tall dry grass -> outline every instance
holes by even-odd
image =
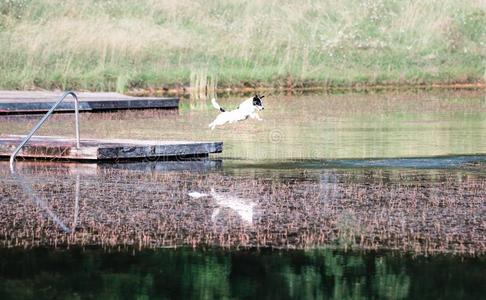
[[[483,80],[486,68],[486,0],[457,1],[453,0],[405,1],[392,0],[364,1],[351,0],[295,1],[260,0],[207,1],[171,0],[133,0],[111,1],[87,0],[1,0],[0,5],[0,88],[71,88],[95,90],[124,90],[139,87],[175,85],[187,85],[202,69],[210,78],[217,78],[220,85],[274,85],[294,87],[316,84],[326,85],[392,83],[468,82]]]

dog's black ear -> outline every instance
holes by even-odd
[[[261,98],[259,99],[263,99],[265,96],[263,95],[259,97]]]

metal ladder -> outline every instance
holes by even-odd
[[[53,106],[34,127],[31,131],[22,141],[16,148],[10,157],[10,169],[12,173],[15,173],[15,159],[17,155],[25,144],[29,141],[36,131],[39,129],[58,106],[69,94],[74,98],[75,106],[75,116],[76,144],[76,148],[79,149],[80,147],[80,142],[79,119],[79,101],[77,96],[73,91],[65,92]]]

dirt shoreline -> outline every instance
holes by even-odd
[[[430,84],[421,83],[417,84],[411,83],[369,84],[359,84],[327,85],[321,82],[305,83],[301,83],[293,85],[286,85],[272,86],[259,83],[246,83],[223,86],[215,88],[207,87],[193,87],[183,84],[175,84],[157,87],[135,88],[124,91],[118,91],[131,96],[177,95],[183,95],[211,93],[224,94],[243,94],[257,92],[284,93],[297,93],[315,92],[330,93],[337,92],[341,93],[352,92],[381,91],[395,91],[441,89],[463,89],[467,90],[486,89],[486,81],[470,82],[459,82],[430,83]],[[28,91],[47,91],[49,90],[36,87],[22,89]],[[95,92],[98,90],[72,89],[65,90],[74,90],[80,92]],[[106,93],[111,91],[102,91]],[[1,90],[9,90],[7,89],[0,89]]]
[[[295,93],[318,92],[326,93],[341,92],[383,91],[406,90],[448,89],[486,89],[486,81],[479,81],[481,82],[467,83],[460,82],[454,83],[411,84],[355,84],[331,86],[320,84],[303,84],[296,86],[279,86],[275,87],[257,84],[239,85],[235,85],[217,88],[212,90],[206,87],[200,88],[193,88],[184,85],[165,87],[156,87],[131,89],[125,92],[127,95],[136,96],[171,95],[189,95],[192,93],[206,93],[208,92],[220,94],[241,94],[257,92],[274,92]]]

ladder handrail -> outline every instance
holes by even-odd
[[[69,95],[73,97],[75,101],[75,116],[76,138],[76,148],[79,149],[80,147],[80,143],[79,120],[79,101],[77,96],[73,91],[68,91],[63,94],[60,98],[53,106],[34,127],[31,131],[22,141],[13,152],[10,157],[10,169],[12,173],[15,173],[15,158],[22,148],[30,139],[34,134],[44,123],[62,101]]]

